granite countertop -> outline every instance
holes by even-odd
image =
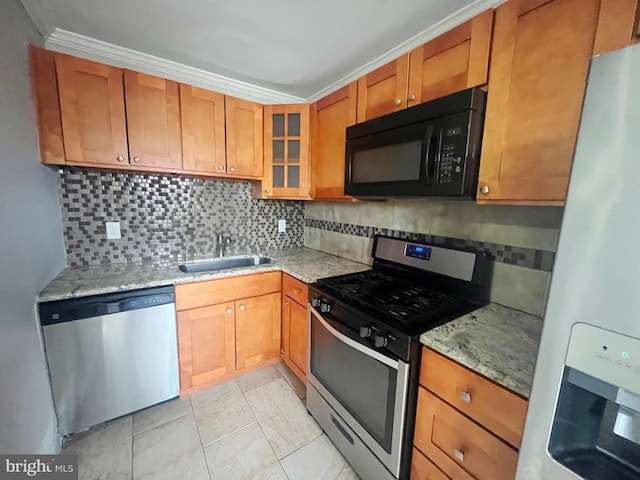
[[[39,302],[59,300],[113,292],[219,278],[269,271],[280,270],[306,283],[312,283],[322,278],[371,269],[368,265],[307,248],[290,248],[259,253],[272,259],[275,263],[210,272],[194,273],[183,273],[177,267],[184,261],[169,265],[161,265],[152,263],[130,264],[118,264],[68,267],[43,290],[38,297]]]
[[[423,334],[420,339],[423,344],[526,398],[529,397],[543,322],[539,317],[496,304],[490,304],[473,312]]]

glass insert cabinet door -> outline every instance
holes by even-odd
[[[309,125],[310,111],[310,106],[303,104],[292,104],[290,105],[268,105],[264,107],[264,143],[265,167],[263,185],[263,195],[267,197],[282,198],[309,198],[309,143],[310,129]]]

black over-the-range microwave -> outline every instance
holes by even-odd
[[[474,199],[476,193],[482,132],[487,93],[475,87],[346,128],[345,183],[345,194],[357,197],[384,198],[407,197],[452,197]]]

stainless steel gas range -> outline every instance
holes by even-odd
[[[411,448],[414,427],[421,351],[420,334],[488,303],[491,268],[491,262],[485,253],[403,240],[378,235],[373,243],[373,270],[323,279],[309,287],[309,339],[310,351],[307,393],[307,408],[362,479],[408,479],[410,474]]]

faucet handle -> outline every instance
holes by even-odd
[[[229,244],[233,242],[232,238],[228,236],[224,238],[224,242],[225,244]]]

